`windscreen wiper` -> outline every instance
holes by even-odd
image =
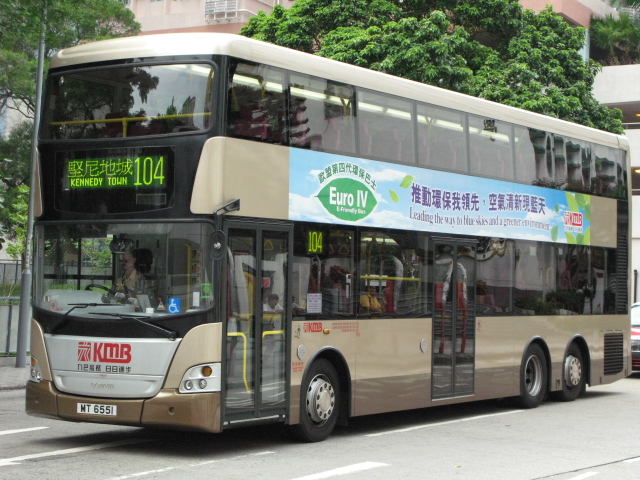
[[[72,306],[62,317],[59,321],[54,324],[54,325],[47,328],[46,332],[52,334],[56,334],[58,330],[68,323],[69,319],[69,315],[74,309],[78,308],[82,308],[102,306],[108,306],[112,304],[94,303],[78,303],[76,304],[69,304],[69,306]]]
[[[171,340],[176,340],[177,336],[177,332],[161,326],[149,322],[142,319],[147,318],[147,317],[138,316],[115,313],[97,312],[89,312],[95,315],[105,315],[109,316],[116,317],[126,320],[132,320],[136,322],[151,328],[159,331],[163,333],[165,337]]]

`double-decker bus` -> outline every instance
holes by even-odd
[[[31,343],[32,367],[26,402],[27,413],[72,421],[216,431],[264,422],[291,424],[304,441],[321,441],[349,417],[512,396],[524,407],[537,407],[549,394],[563,401],[575,400],[589,386],[611,383],[631,373],[628,309],[629,269],[628,143],[624,137],[238,36],[219,34],[175,34],[116,39],[63,49],[52,58],[46,85],[39,142]]]

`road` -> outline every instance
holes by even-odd
[[[340,427],[327,441],[316,444],[301,444],[292,439],[288,427],[277,425],[232,430],[216,435],[87,424],[76,424],[26,416],[24,412],[24,390],[0,391],[0,479],[90,479],[95,480],[156,479],[248,479],[309,480],[338,478],[346,480],[407,479],[461,479],[480,480],[485,479],[620,480],[640,478],[640,376],[635,375],[614,384],[587,389],[585,397],[572,403],[546,402],[535,410],[518,410],[508,401],[490,401],[351,419],[349,427]]]

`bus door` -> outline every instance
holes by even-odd
[[[475,324],[475,253],[474,243],[469,243],[449,240],[433,239],[433,285],[432,392],[432,400],[474,394]]]
[[[292,240],[292,230],[290,226],[251,225],[230,220],[227,224],[227,243],[225,304],[226,316],[226,379],[224,421],[281,416],[285,414],[286,372],[286,340],[290,323],[289,293],[288,280],[290,276],[288,256]]]

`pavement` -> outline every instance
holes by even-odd
[[[26,385],[29,378],[30,370],[29,366],[18,368],[14,366],[0,366],[0,390],[10,390],[26,388]]]

